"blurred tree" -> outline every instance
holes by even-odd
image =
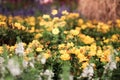
[[[120,0],[79,0],[79,9],[80,13],[84,15],[86,18],[91,19],[95,19],[100,21],[104,21],[105,22],[109,20],[113,20],[113,21],[117,19],[118,18],[120,18]]]

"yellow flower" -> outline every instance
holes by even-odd
[[[67,44],[68,49],[69,48],[74,46],[74,43],[72,42],[68,43]]]
[[[97,27],[98,31],[100,31],[104,33],[108,32],[110,29],[110,25],[109,25],[102,23],[98,23]]]
[[[88,53],[89,54],[87,55],[91,57],[96,55],[96,51],[91,51]]]
[[[43,26],[47,24],[47,22],[43,20],[38,23],[40,24],[38,25]]]
[[[78,24],[79,26],[83,24],[84,23],[83,19],[79,19],[78,22]]]
[[[104,55],[109,55],[113,52],[112,51],[111,49],[105,49],[107,50],[103,50]]]
[[[89,37],[91,36],[86,36],[86,38],[83,42],[86,44],[90,44],[94,42],[95,41],[94,38]]]
[[[39,33],[35,35],[35,39],[37,39],[43,36],[42,35],[42,34]]]
[[[14,25],[17,26],[21,26],[21,24],[17,22],[16,21]]]
[[[67,54],[62,54],[60,57],[61,60],[69,60],[70,59],[70,55],[66,53]]]
[[[31,48],[27,48],[25,51],[25,55],[30,54],[28,53],[32,52],[32,49]]]
[[[50,19],[50,15],[44,14],[43,17],[45,19]]]
[[[35,24],[34,20],[33,22],[32,20],[30,23],[29,21],[29,25],[34,26]]]
[[[101,58],[100,56],[100,61],[103,62],[108,62],[108,56],[102,56]]]
[[[87,67],[89,64],[88,62],[83,62],[81,68],[83,68],[83,69]]]
[[[86,57],[81,57],[79,60],[79,62],[89,61],[90,60]]]
[[[10,51],[14,51],[15,50],[15,46],[11,46],[10,49]]]
[[[21,23],[15,22],[14,26],[18,29],[19,29],[23,28],[21,26],[23,25],[19,24]]]
[[[109,62],[110,61],[110,57],[111,53],[112,53],[110,49],[103,50],[103,51],[102,55],[103,54],[100,58],[101,61],[104,62]]]
[[[90,50],[92,50],[96,51],[97,48],[96,43],[94,43],[90,46]]]
[[[116,34],[112,35],[111,40],[113,41],[117,41],[118,40],[118,36],[119,35]]]
[[[70,13],[67,17],[67,19],[75,19],[79,17],[79,14],[77,13]]]
[[[23,30],[27,29],[23,26],[21,26],[21,29]]]
[[[80,31],[82,29],[80,27],[76,27],[75,30]]]
[[[65,48],[65,44],[60,44],[59,46],[58,44],[58,49],[62,49]]]
[[[59,12],[56,10],[52,10],[52,13],[50,14],[55,15]]]
[[[64,34],[68,34],[68,31],[64,31]]]
[[[3,48],[4,47],[0,46],[0,54],[4,53],[3,52]]]
[[[96,55],[99,57],[103,56],[103,51],[100,49],[99,51],[98,49]]]
[[[54,28],[52,31],[53,34],[56,35],[60,33],[58,32],[60,32],[58,28]]]
[[[9,54],[9,56],[13,56],[13,54]]]
[[[79,34],[79,36],[82,42],[84,42],[86,44],[90,44],[94,42],[95,42],[94,38],[93,38],[89,36],[87,36],[83,34]]]
[[[25,61],[29,61],[31,59],[29,57],[25,56],[24,55],[24,59]]]
[[[56,23],[54,22],[59,22],[60,21],[59,17],[54,17],[52,20],[52,22]]]
[[[78,52],[79,54],[79,49],[76,50],[76,47],[72,47],[71,50],[70,48],[68,52],[72,54],[76,54],[76,56]]]
[[[80,53],[78,54],[77,55],[77,56],[79,60],[79,62],[88,61],[88,58],[84,55]]]
[[[67,50],[60,50],[60,52],[59,50],[60,54],[67,54]]]
[[[42,47],[42,46],[39,41],[37,40],[33,40],[32,43],[28,44],[35,47],[39,47],[39,46]],[[40,46],[40,45],[41,45],[41,46]]]
[[[42,50],[43,49],[39,47],[35,50],[38,52],[41,52]]]
[[[31,27],[31,30],[28,31],[31,33],[33,33],[35,31],[35,27]]]
[[[2,25],[3,26],[7,24],[4,22],[0,22],[0,27]]]
[[[63,27],[67,24],[66,23],[65,21],[59,21],[61,22],[57,22],[54,26],[55,27]]]
[[[63,15],[68,15],[70,13],[66,10],[65,10],[63,11],[62,12]]]
[[[50,55],[52,54],[47,53],[45,53],[43,54],[46,59],[47,59],[52,56]]]
[[[81,52],[80,54],[80,49],[78,48],[72,47],[74,48],[70,49],[72,53],[76,54],[74,55],[82,54]]]
[[[70,33],[75,36],[79,34],[79,31],[77,30],[70,30]]]
[[[87,49],[86,45],[85,47],[80,47],[80,49],[79,49],[81,54],[85,54],[85,53]]]
[[[65,16],[61,16],[60,20],[62,20],[62,21],[66,19],[66,17]]]
[[[67,35],[66,39],[68,40],[69,39],[73,39],[75,37],[72,35]]]
[[[117,51],[120,51],[120,47],[119,48],[118,46]]]
[[[95,28],[96,26],[91,23],[92,22],[87,22],[86,24],[88,28]]]
[[[2,21],[4,21],[8,18],[5,16],[0,14],[0,20]]]
[[[88,54],[90,57],[93,56],[97,55],[96,54],[96,52],[97,48],[96,43],[94,43],[90,46],[89,50],[90,49],[89,53]]]
[[[116,23],[120,24],[120,19],[118,19],[117,18]]]
[[[83,24],[82,26],[81,24],[81,29],[86,29],[87,27],[87,25]]]
[[[118,26],[116,27],[120,28],[120,23],[116,25]]]
[[[120,57],[117,57],[115,58],[117,62],[120,61]]]

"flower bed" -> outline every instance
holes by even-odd
[[[90,79],[105,80],[114,80],[112,79],[118,80],[119,78],[120,52],[120,21],[119,19],[114,23],[110,21],[109,20],[106,24],[101,22],[93,21],[83,20],[78,13],[68,13],[67,11],[62,11],[63,16],[59,17],[61,18],[57,17],[51,18],[49,15],[45,14],[46,15],[36,17],[32,16],[25,17],[15,16],[14,17],[10,16],[6,16],[0,15],[0,70],[0,79],[11,80],[49,80],[54,79],[52,80],[57,80],[61,79],[66,80],[70,77],[70,78],[74,78],[74,80],[83,80],[87,79],[92,80]],[[52,14],[53,16],[57,14],[57,10],[53,10]]]

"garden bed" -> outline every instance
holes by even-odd
[[[111,20],[106,23],[94,21],[84,20],[81,17],[78,13],[70,13],[66,11],[63,11],[61,17],[53,17],[53,19],[50,15],[44,14],[46,15],[36,17],[32,16],[23,17],[19,16],[8,16],[0,15],[0,79],[11,80],[49,80],[53,79],[54,80],[58,80],[62,79],[64,80],[68,80],[69,77],[71,77],[75,80],[95,79],[100,80],[119,80],[119,75],[120,57],[120,20],[118,19],[113,23]],[[51,14],[53,16],[57,15],[57,11],[53,10]]]

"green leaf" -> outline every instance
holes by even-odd
[[[63,72],[62,76],[63,80],[68,80],[70,75],[70,68],[71,66],[69,62],[65,62],[63,66],[62,65]]]

